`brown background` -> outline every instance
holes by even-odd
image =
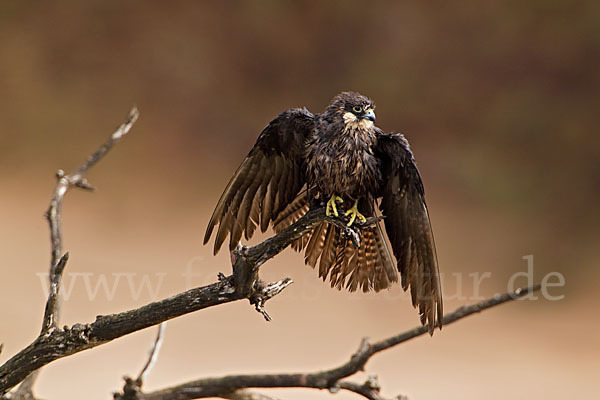
[[[3,266],[0,281],[0,340],[5,346],[0,363],[31,341],[40,327],[44,298],[39,275],[47,270],[49,243],[44,217],[57,168],[73,169],[108,136],[135,102],[142,114],[132,133],[89,176],[98,193],[70,192],[64,207],[65,246],[72,254],[64,281],[74,287],[64,306],[63,323],[90,322],[95,316],[139,306],[155,299],[145,289],[136,299],[122,275],[111,299],[101,290],[93,300],[87,293],[82,272],[94,283],[103,275],[111,284],[116,274],[129,273],[136,286],[145,274],[156,286],[157,274],[165,274],[156,299],[184,291],[186,265],[199,275],[190,282],[199,286],[230,270],[227,253],[215,257],[200,243],[209,214],[226,182],[264,125],[285,108],[304,105],[317,113],[341,90],[357,90],[376,100],[379,127],[405,133],[413,145],[426,187],[443,277],[446,310],[504,290],[511,275],[527,269],[523,256],[534,254],[535,281],[554,271],[565,275],[565,288],[552,288],[549,294],[566,296],[560,301],[528,301],[496,309],[379,355],[368,364],[368,373],[378,373],[386,395],[402,393],[414,399],[511,399],[591,397],[597,390],[599,346],[597,310],[599,217],[598,122],[600,71],[600,7],[598,2],[533,0],[524,2],[437,2],[426,5],[358,1],[304,2],[117,2],[107,1],[63,2],[58,6],[5,2],[0,3],[0,242]],[[267,306],[274,320],[269,325],[244,301],[181,317],[168,323],[163,351],[146,384],[149,390],[199,377],[231,373],[315,370],[345,362],[364,335],[376,340],[416,325],[418,316],[399,287],[377,295],[350,294],[329,289],[290,249],[263,268],[265,278],[292,277],[296,283]],[[139,371],[154,333],[153,328],[55,363],[44,370],[37,387],[41,398],[106,399],[121,385],[121,376]],[[332,397],[315,391],[279,390],[275,394],[290,399]],[[470,274],[491,273],[475,294]]]

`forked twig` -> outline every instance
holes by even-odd
[[[139,117],[139,110],[134,106],[130,111],[126,119],[113,133],[108,140],[76,169],[72,173],[65,175],[64,171],[59,169],[56,174],[57,182],[48,208],[45,215],[49,225],[51,246],[51,251],[49,277],[49,296],[47,300],[40,336],[45,335],[57,328],[60,310],[60,298],[58,294],[62,275],[68,259],[68,253],[61,256],[63,250],[62,229],[62,204],[64,197],[71,187],[76,187],[88,190],[93,190],[93,186],[85,179],[86,172],[108,153],[117,142],[128,132]],[[28,375],[15,392],[13,397],[24,398],[33,398],[33,387],[39,371],[35,371]],[[0,391],[0,395],[4,392]]]
[[[140,382],[140,387],[143,382],[155,364],[163,342],[164,336],[164,331],[166,327],[166,322],[164,322],[159,325],[157,330],[157,334],[149,353],[148,359],[146,363],[138,375],[136,379],[137,382]]]

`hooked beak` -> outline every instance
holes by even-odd
[[[375,114],[373,110],[368,110],[362,117],[362,118],[367,119],[373,122],[375,122],[376,118]]]

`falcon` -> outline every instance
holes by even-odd
[[[304,253],[305,263],[318,269],[320,277],[338,289],[379,291],[398,281],[399,271],[403,290],[410,290],[413,306],[419,309],[421,323],[428,326],[429,334],[442,325],[442,298],[436,251],[421,178],[407,140],[402,134],[387,134],[375,126],[374,104],[369,98],[354,92],[343,92],[334,97],[324,112],[314,115],[305,108],[295,108],[284,111],[264,128],[253,147],[236,171],[219,199],[208,225],[204,239],[206,245],[215,230],[214,255],[229,235],[229,249],[233,250],[242,237],[250,239],[259,225],[263,233],[270,225],[277,233],[297,221],[313,207],[325,207],[326,216],[341,218],[348,226],[357,225],[361,233],[360,245],[356,248],[340,227],[325,220],[292,244],[293,249]],[[368,217],[381,217],[374,223],[366,223]]]

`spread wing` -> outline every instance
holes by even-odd
[[[381,161],[383,183],[379,195],[381,199],[380,208],[384,217],[384,223],[401,275],[402,286],[404,290],[410,288],[413,306],[418,307],[422,324],[429,323],[429,332],[433,333],[434,328],[442,326],[442,297],[436,251],[432,230],[425,201],[422,181],[407,141],[402,135],[382,134],[378,136],[376,152]]]
[[[307,137],[314,128],[314,117],[307,109],[291,109],[284,112],[268,124],[259,136],[256,143],[230,180],[219,200],[208,225],[203,244],[208,242],[216,226],[218,225],[214,247],[215,255],[229,234],[230,238],[230,250],[234,249],[244,233],[246,240],[252,236],[257,226],[264,232],[272,221],[296,196],[305,183],[305,178],[302,166],[304,159],[304,144]]]

